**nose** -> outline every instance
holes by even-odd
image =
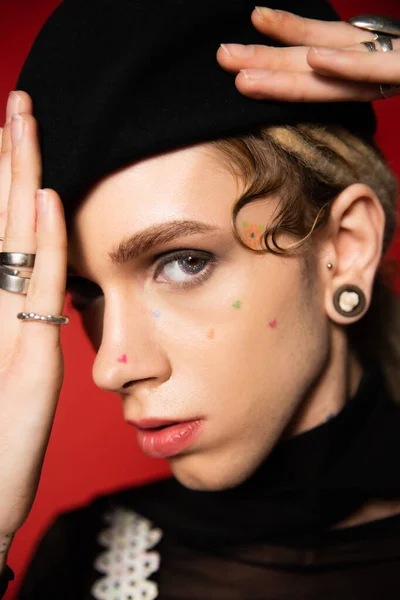
[[[102,338],[94,363],[92,373],[95,384],[103,390],[121,393],[129,389],[144,383],[156,387],[169,379],[171,375],[171,366],[157,330],[157,324],[151,316],[151,311],[144,306],[140,306],[130,298],[125,297],[113,298],[106,302],[104,312]]]

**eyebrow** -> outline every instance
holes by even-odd
[[[175,220],[149,227],[138,232],[133,235],[123,239],[115,248],[108,253],[109,258],[113,264],[123,264],[137,258],[143,254],[147,253],[156,247],[169,242],[177,238],[197,234],[205,234],[219,232],[223,230],[214,225],[194,220]],[[72,266],[68,265],[68,270],[71,274],[77,272]]]

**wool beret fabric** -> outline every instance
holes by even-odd
[[[47,20],[35,41],[18,80],[17,89],[25,90],[32,96],[35,115],[38,121],[43,155],[44,187],[54,188],[61,196],[67,212],[72,212],[89,188],[104,176],[142,158],[187,145],[250,132],[259,125],[313,122],[344,124],[367,138],[374,134],[375,118],[371,105],[364,103],[296,103],[252,100],[241,95],[235,88],[233,75],[222,70],[215,59],[219,44],[224,42],[281,45],[257,32],[249,19],[255,3],[247,0],[79,0],[65,0]],[[268,6],[323,20],[339,20],[338,16],[328,2],[321,0],[271,0]]]

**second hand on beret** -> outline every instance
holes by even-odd
[[[204,0],[197,2],[178,0],[88,0],[64,0],[45,24],[38,36],[20,74],[17,88],[27,91],[32,97],[41,135],[45,187],[54,188],[60,195],[68,212],[73,210],[89,187],[103,176],[144,157],[191,144],[248,132],[260,125],[315,122],[344,124],[368,137],[374,134],[375,120],[371,106],[364,103],[297,103],[252,100],[241,95],[235,88],[232,75],[222,70],[216,60],[216,50],[221,42],[280,45],[260,34],[251,24],[250,16],[255,4],[248,0]],[[339,20],[338,16],[328,2],[321,0],[273,0],[268,6],[323,20]]]

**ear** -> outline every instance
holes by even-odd
[[[385,222],[385,215],[379,199],[371,188],[363,184],[353,184],[345,189],[333,202],[331,209],[328,227],[329,234],[325,239],[324,250],[320,255],[326,258],[320,266],[324,270],[325,294],[324,298],[326,313],[333,322],[341,325],[350,324],[362,318],[370,305],[374,280],[379,265],[382,257],[382,250]],[[342,316],[336,309],[334,305],[334,294],[342,285],[354,285],[359,287],[366,296],[366,304],[363,312],[353,317]],[[327,269],[327,263],[331,263],[333,268]]]

